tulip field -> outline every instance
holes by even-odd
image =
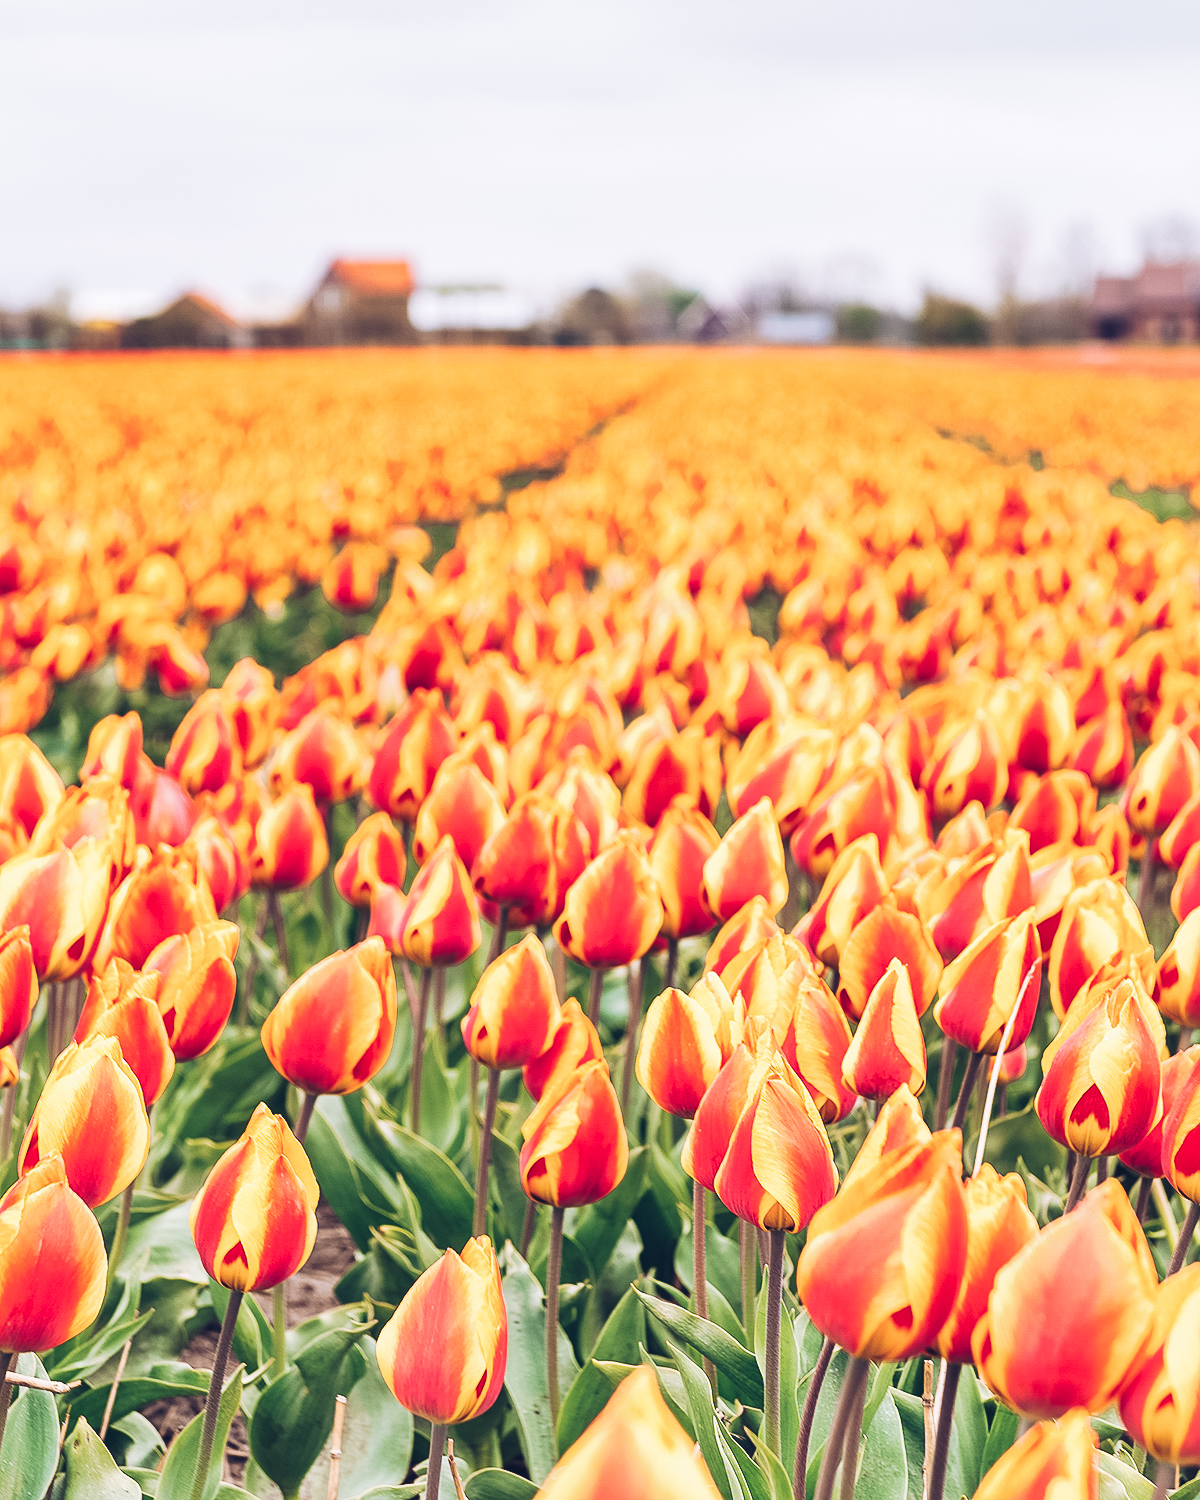
[[[0,1488],[2,1500],[835,1500],[1143,1500],[1200,1493],[1200,680],[1200,360],[1182,351],[937,354],[885,351],[432,349],[4,358],[0,370]]]

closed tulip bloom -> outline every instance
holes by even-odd
[[[907,970],[898,960],[893,960],[871,994],[858,1029],[843,1059],[843,1083],[862,1097],[886,1098],[902,1085],[917,1095],[923,1090],[926,1080],[926,1052]]]
[[[438,1427],[466,1422],[490,1409],[503,1387],[507,1364],[508,1324],[498,1265],[490,1240],[483,1236],[468,1240],[461,1257],[451,1248],[413,1284],[378,1337],[376,1355],[383,1378],[400,1405]]]
[[[1037,1418],[1060,1417],[1076,1406],[1097,1413],[1110,1405],[1152,1336],[1157,1273],[1146,1240],[1123,1188],[1111,1177],[1084,1197],[1076,1209],[1045,1227],[997,1272],[986,1310],[972,1335],[972,1353],[982,1379],[1015,1411]]]
[[[14,856],[0,867],[0,926],[9,931],[23,925],[28,931],[35,967],[40,981],[51,982],[72,977],[84,967],[95,947],[109,902],[110,866],[93,852],[78,860],[71,850],[63,848],[52,854],[39,856],[28,852]]]
[[[375,755],[368,783],[369,794],[374,806],[412,824],[431,786],[438,767],[456,747],[457,737],[453,722],[445,711],[440,690],[417,688],[388,728],[387,732]]]
[[[814,878],[824,879],[841,851],[857,839],[869,833],[875,834],[883,851],[891,835],[896,810],[886,767],[877,764],[860,767],[823,796],[797,826],[790,840],[791,852],[798,866]]]
[[[726,922],[755,896],[762,896],[770,913],[777,913],[787,900],[788,888],[783,845],[770,800],[764,797],[736,821],[704,865],[703,886],[704,898],[717,921]]]
[[[1132,829],[1147,836],[1155,837],[1164,832],[1192,795],[1200,789],[1200,751],[1187,733],[1179,725],[1170,725],[1161,739],[1150,745],[1137,762],[1122,800],[1122,806]]]
[[[480,851],[506,818],[504,805],[496,789],[470,757],[455,753],[442,763],[416,819],[413,838],[413,856],[419,865],[424,864],[443,837],[449,834],[466,869],[471,870]]]
[[[692,1128],[685,1139],[680,1161],[686,1173],[709,1190],[714,1190],[717,1175],[743,1109],[765,1075],[777,1048],[770,1025],[761,1019],[747,1022],[740,1042],[723,1065],[697,1107]]]
[[[670,987],[655,999],[646,1015],[636,1062],[636,1077],[648,1095],[669,1114],[690,1119],[740,1037],[741,1023],[735,1019],[735,1006],[718,977],[706,976],[691,995]]]
[[[240,932],[236,923],[212,919],[184,932],[169,935],[146,956],[143,969],[160,977],[156,1001],[166,1029],[169,1044],[177,1061],[186,1061],[206,1053],[218,1039],[231,1014],[236,992],[236,976],[233,959],[238,947]]]
[[[1182,1055],[1193,1058],[1191,1065],[1175,1083],[1175,1096],[1169,1112],[1162,1119],[1161,1172],[1177,1191],[1194,1202],[1200,1202],[1200,1057],[1194,1047]]]
[[[207,882],[216,911],[223,911],[249,890],[249,867],[243,859],[237,842],[224,820],[215,812],[205,812],[197,820],[188,835],[185,847]]]
[[[304,1092],[315,1094],[345,1094],[361,1088],[387,1061],[394,1037],[397,1009],[395,975],[387,951],[379,938],[371,938],[347,950],[335,952],[302,974],[285,992],[262,1025],[262,1044],[275,1070]]]
[[[917,910],[902,910],[896,903],[898,898],[890,896],[869,913],[852,931],[841,955],[838,977],[838,999],[847,1015],[855,1019],[861,1019],[870,995],[884,975],[890,962],[898,959],[907,970],[918,1016],[923,1015],[933,1001],[943,974],[943,965],[926,925]]]
[[[1106,877],[1077,888],[1067,897],[1050,952],[1048,970],[1051,1002],[1061,1020],[1074,1000],[1106,964],[1123,954],[1131,955],[1149,993],[1157,980],[1154,957],[1139,910],[1124,885]]]
[[[716,1177],[715,1188],[720,1199],[734,1214],[764,1230],[795,1232],[805,1227],[819,1208],[834,1197],[838,1178],[828,1137],[808,1091],[780,1052],[776,1052],[735,1124],[730,1143]]]
[[[910,1090],[904,1084],[887,1099],[880,1103],[877,1115],[863,1144],[852,1162],[842,1185],[843,1192],[878,1163],[881,1158],[929,1141],[932,1134],[925,1122],[920,1106]]]
[[[1028,1062],[1028,1050],[1024,1042],[1017,1047],[1008,1049],[1002,1057],[998,1077],[1000,1085],[1008,1085],[1018,1080],[1024,1075]]]
[[[1014,1009],[1020,1007],[1007,1043],[1008,1050],[1025,1042],[1033,1025],[1040,995],[1042,956],[1032,908],[1017,917],[1004,919],[982,932],[962,954],[948,965],[941,978],[940,995],[934,1014],[941,1031],[971,1051],[995,1056]]]
[[[790,1018],[779,1048],[806,1087],[823,1122],[827,1125],[847,1117],[857,1103],[858,1093],[843,1082],[844,1059],[852,1041],[852,1035],[844,1014],[820,975],[802,973]]]
[[[523,1068],[542,1057],[559,1027],[560,1010],[553,973],[540,940],[533,933],[499,955],[484,971],[471,997],[469,1009],[460,1026],[468,1053],[485,1066],[494,1069]]]
[[[270,764],[271,787],[278,795],[295,782],[310,786],[316,801],[323,806],[347,800],[365,786],[371,766],[354,725],[327,709],[317,709],[305,717],[279,744]]]
[[[1200,1265],[1186,1266],[1160,1284],[1155,1293],[1153,1335],[1147,1352],[1136,1367],[1120,1396],[1121,1421],[1136,1443],[1160,1462],[1176,1465],[1200,1462],[1200,1384],[1197,1379],[1196,1352],[1200,1345]]]
[[[662,934],[675,939],[697,936],[710,930],[714,921],[703,896],[703,874],[706,861],[720,845],[720,838],[714,826],[697,808],[673,803],[663,814],[650,841],[647,852],[663,905]]]
[[[0,1048],[6,1048],[25,1031],[38,998],[39,984],[28,925],[23,924],[0,933]]]
[[[569,1075],[560,1074],[548,1087],[522,1127],[524,1143],[519,1160],[522,1187],[528,1197],[558,1208],[575,1207],[599,1201],[613,1191],[624,1177],[628,1162],[628,1142],[619,1104],[604,1062],[588,1062]]]
[[[986,1163],[964,1184],[968,1221],[967,1261],[955,1306],[938,1335],[936,1346],[943,1359],[958,1363],[972,1362],[971,1338],[977,1322],[983,1316],[998,1270],[1038,1233],[1038,1223],[1029,1210],[1024,1182],[1016,1172],[1000,1177],[992,1166]]]
[[[1196,843],[1184,857],[1171,893],[1170,902],[1171,910],[1180,923],[1200,906],[1200,843]]]
[[[1200,840],[1200,790],[1185,803],[1159,840],[1157,852],[1163,863],[1174,869],[1178,869],[1192,846]]]
[[[956,1129],[935,1134],[926,1142],[882,1155],[875,1165],[845,1183],[841,1192],[813,1216],[797,1269],[797,1294],[817,1328],[856,1357],[888,1362],[907,1358],[930,1345],[954,1307],[966,1263],[968,1231],[965,1199],[961,1183],[961,1135]]]
[[[1121,1152],[1138,1143],[1161,1118],[1161,1081],[1158,1045],[1143,1012],[1143,1004],[1132,979],[1122,978],[1115,985],[1099,987],[1072,1006],[1061,1028],[1042,1054],[1043,1083],[1036,1100],[1037,1115],[1049,1134],[1072,1151],[1090,1157]]]
[[[367,544],[349,542],[333,557],[322,575],[321,586],[326,599],[337,608],[349,613],[357,613],[371,608],[377,598],[379,579],[386,563],[386,553],[380,548]]]
[[[921,782],[929,796],[931,813],[936,823],[958,813],[969,801],[978,800],[987,810],[1000,801],[1007,787],[1008,768],[999,731],[988,713],[980,709],[970,721],[954,720],[947,723],[937,738]]]
[[[281,703],[272,671],[252,658],[244,658],[235,663],[226,677],[221,690],[228,702],[243,764],[247,769],[257,766],[267,754],[279,716]]]
[[[771,801],[774,815],[784,837],[789,837],[801,821],[819,787],[837,742],[832,731],[805,719],[772,717],[757,725],[746,738],[740,753],[734,758],[727,772],[726,793],[731,809],[737,817],[766,795]]]
[[[143,755],[129,799],[137,843],[154,850],[161,842],[174,847],[187,839],[196,821],[197,811],[193,799],[172,775],[155,765]]]
[[[218,915],[207,883],[187,859],[162,848],[136,869],[114,894],[92,967],[103,970],[114,956],[126,959],[134,968],[143,969],[150,954],[169,936],[186,933],[198,926],[214,922]]]
[[[1132,733],[1122,704],[1117,701],[1109,704],[1103,713],[1080,725],[1076,732],[1069,763],[1071,767],[1087,775],[1095,787],[1102,789],[1118,787],[1127,780],[1134,765],[1134,749]]]
[[[27,837],[32,837],[35,828],[44,814],[56,808],[64,795],[64,783],[39,748],[24,734],[0,734],[0,811],[20,825]]]
[[[523,1069],[523,1082],[527,1091],[535,1101],[540,1099],[553,1082],[563,1075],[571,1074],[588,1062],[604,1060],[599,1035],[576,999],[570,997],[561,1007],[557,1024],[544,1051]]]
[[[720,785],[719,741],[706,734],[701,726],[696,725],[651,744],[640,757],[625,788],[623,802],[628,817],[653,829],[676,797],[685,799],[709,816],[714,810],[714,792],[719,797]]]
[[[240,1139],[220,1157],[191,1205],[190,1228],[204,1270],[216,1283],[233,1291],[252,1292],[268,1290],[286,1280],[305,1264],[315,1243],[318,1188],[307,1155],[284,1119],[260,1102]]]
[[[591,968],[621,967],[640,957],[650,948],[662,925],[663,907],[651,867],[639,843],[631,834],[622,834],[592,862],[568,891],[563,913],[553,928],[556,942],[572,957]]]
[[[219,790],[230,778],[241,771],[241,750],[232,721],[229,699],[221,690],[210,689],[201,694],[174,732],[164,768],[190,793]]]
[[[401,950],[408,959],[423,967],[459,964],[479,947],[482,935],[478,905],[469,877],[450,836],[446,835],[413,882],[404,912],[400,943]]]
[[[106,775],[117,781],[128,791],[133,789],[138,768],[143,756],[143,726],[139,714],[131,711],[122,716],[108,715],[97,722],[92,728],[80,773],[81,783],[97,775]]]
[[[1016,916],[1033,905],[1032,878],[1027,835],[1023,830],[1013,830],[991,846],[975,851],[965,866],[957,870],[930,899],[930,908],[941,907],[937,914],[929,913],[930,933],[939,951],[947,959],[957,956],[986,928],[1006,917]],[[947,901],[946,896],[956,885],[958,891]]]
[[[120,1044],[114,1036],[93,1036],[81,1044],[71,1042],[53,1065],[24,1136],[17,1161],[19,1175],[29,1172],[45,1154],[59,1153],[72,1188],[92,1209],[109,1201],[133,1181],[146,1161],[150,1142],[149,1123],[139,1081],[122,1056]]]
[[[654,1371],[643,1364],[625,1378],[599,1414],[551,1471],[540,1492],[541,1500],[639,1500],[717,1500],[719,1493],[695,1444],[663,1400]]]
[[[0,1351],[31,1352],[54,1348],[84,1331],[96,1320],[104,1299],[107,1259],[100,1228],[89,1208],[69,1184],[61,1156],[48,1153],[9,1189],[0,1202]]]
[[[315,803],[312,790],[306,783],[298,782],[288,787],[276,800],[264,809],[256,827],[251,882],[254,887],[281,890],[297,889],[308,885],[324,870],[330,856],[323,819]]]
[[[1099,1500],[1099,1474],[1096,1462],[1096,1439],[1086,1410],[1069,1411],[1059,1422],[1043,1422],[1035,1425],[997,1460],[984,1476],[973,1500],[1070,1500]]]
[[[757,949],[781,930],[768,910],[765,898],[757,895],[723,925],[707,952],[704,967],[705,972],[723,972],[739,953]]]
[[[1190,913],[1180,925],[1158,964],[1159,993],[1158,1004],[1164,1016],[1183,1027],[1200,1026],[1200,910]]]
[[[583,749],[575,749],[552,793],[554,800],[572,811],[587,829],[593,856],[613,840],[618,830],[620,814],[620,792],[609,775],[597,767],[593,758]],[[542,783],[542,790],[548,790],[547,783]]]
[[[74,1037],[81,1044],[94,1035],[116,1037],[122,1057],[137,1079],[147,1108],[154,1104],[162,1094],[173,1073],[175,1064],[166,1029],[156,1001],[160,980],[158,972],[140,973],[123,960],[115,958],[102,973],[93,977]]]
[[[375,886],[383,884],[402,891],[406,874],[407,860],[403,835],[386,812],[377,812],[367,817],[355,830],[347,841],[334,873],[335,884],[343,899],[355,907],[369,907]]]
[[[1086,776],[1076,770],[1058,770],[1041,777],[1029,787],[1015,807],[1009,821],[1008,828],[1025,830],[1029,836],[1029,850],[1032,854],[1052,844],[1075,841],[1084,822],[1094,811],[1096,794]]]
[[[55,806],[47,811],[36,827],[30,839],[29,852],[35,855],[49,854],[61,847],[68,848],[81,862],[89,853],[108,864],[110,889],[114,889],[133,864],[136,846],[133,820],[126,791],[119,783],[107,776],[98,776],[82,786],[68,788]]]
[[[822,963],[836,967],[854,932],[887,895],[889,883],[879,861],[879,842],[875,834],[867,834],[846,847],[835,860],[816,900],[792,934],[805,944]]]
[[[556,905],[557,880],[553,810],[548,799],[536,792],[515,801],[506,820],[489,838],[477,855],[471,871],[475,888],[481,897],[511,909],[510,925],[517,927],[543,922]]]

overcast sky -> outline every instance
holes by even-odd
[[[1023,291],[1051,290],[1091,268],[1133,266],[1150,236],[1167,249],[1200,220],[1200,4],[1195,0],[640,0],[285,0],[0,0],[0,304],[23,305],[65,287],[84,300],[156,298],[196,285],[240,310],[282,308],[304,295],[331,256],[409,256],[423,282],[498,280],[546,303],[587,283],[621,287],[637,269],[655,269],[721,299],[785,274],[813,291],[912,307],[926,285],[994,303],[1002,263],[1014,268]]]

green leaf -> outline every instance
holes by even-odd
[[[153,1366],[147,1376],[123,1379],[118,1389],[110,1421],[115,1422],[155,1401],[168,1399],[180,1395],[207,1395],[208,1375],[204,1372],[182,1364]],[[73,1393],[71,1408],[72,1420],[81,1417],[97,1428],[102,1420],[111,1385],[105,1384],[81,1393]]]
[[[519,1152],[497,1132],[493,1134],[490,1191],[493,1196],[498,1194],[503,1210],[502,1216],[496,1226],[498,1240],[501,1246],[507,1238],[517,1247],[520,1243],[526,1210],[530,1200],[525,1195],[521,1186],[519,1167]]]
[[[873,1421],[862,1442],[860,1467],[855,1492],[859,1500],[906,1500],[907,1479],[904,1437],[893,1391],[887,1390]],[[954,1488],[948,1474],[945,1495],[957,1495],[971,1492]]]
[[[238,1310],[233,1339],[234,1356],[250,1370],[257,1370],[273,1353],[274,1337],[272,1328],[254,1296],[244,1296]],[[210,1279],[210,1297],[218,1319],[223,1320],[230,1296],[229,1290]]]
[[[136,1481],[122,1474],[104,1445],[86,1422],[80,1422],[64,1447],[66,1474],[64,1500],[140,1500],[140,1487]]]
[[[322,1193],[357,1245],[364,1252],[370,1248],[372,1227],[395,1222],[405,1223],[405,1201],[388,1171],[376,1160],[352,1121],[343,1097],[326,1095],[319,1100],[304,1144]]]
[[[776,1500],[793,1500],[792,1475],[777,1456],[759,1440],[759,1435],[747,1429],[747,1434],[756,1445],[755,1457],[761,1471]]]
[[[141,1495],[153,1500],[156,1495],[161,1476],[159,1471],[136,1466],[126,1466],[120,1471],[137,1483]]]
[[[380,1136],[385,1142],[395,1168],[409,1186],[420,1208],[422,1228],[440,1248],[451,1247],[460,1253],[473,1232],[474,1192],[451,1160],[438,1149],[405,1127],[390,1121],[379,1120],[378,1125]]]
[[[654,1319],[671,1335],[712,1360],[719,1370],[730,1376],[744,1405],[761,1408],[764,1397],[762,1377],[755,1358],[732,1337],[713,1323],[661,1299],[649,1296],[636,1289],[635,1293]]]
[[[980,1465],[980,1478],[986,1475],[995,1462],[1014,1444],[1018,1436],[1020,1419],[1017,1414],[1003,1405],[997,1404],[996,1411],[989,1429]]]
[[[396,1400],[380,1375],[375,1340],[368,1335],[350,1350],[343,1368],[348,1396],[342,1439],[342,1459],[339,1494],[354,1499],[368,1489],[400,1485],[409,1469],[413,1443],[413,1418]],[[324,1495],[328,1488],[328,1456],[327,1445],[311,1470],[309,1486],[314,1495]]]
[[[190,1500],[195,1472],[199,1460],[204,1412],[202,1411],[179,1433],[168,1452],[157,1492],[158,1500]],[[211,1461],[201,1500],[214,1500],[221,1481],[224,1454],[230,1427],[241,1401],[244,1369],[240,1364],[228,1377],[220,1399]]]
[[[465,1481],[464,1490],[468,1500],[531,1500],[538,1493],[538,1486],[526,1478],[500,1469],[490,1468],[477,1471]]]
[[[1096,1454],[1099,1471],[1099,1490],[1100,1500],[1154,1500],[1155,1484],[1129,1465],[1122,1462],[1112,1455],[1101,1450]]]
[[[956,1443],[963,1493],[972,1495],[982,1479],[984,1454],[988,1436],[987,1421],[974,1370],[971,1366],[964,1366],[961,1372],[953,1416],[952,1447]]]
[[[0,1457],[0,1493],[8,1500],[42,1500],[58,1466],[58,1440],[59,1420],[53,1395],[44,1391],[14,1387]],[[17,1373],[45,1378],[45,1371],[34,1355],[23,1354],[14,1362]]]
[[[984,1158],[1001,1173],[1016,1170],[1018,1159],[1023,1159],[1028,1168],[1038,1176],[1043,1178],[1048,1168],[1065,1169],[1066,1156],[1065,1149],[1050,1137],[1041,1124],[1032,1102],[1023,1110],[992,1121],[989,1128]],[[974,1159],[975,1143],[970,1142],[967,1151],[968,1160]]]
[[[740,1444],[734,1443],[722,1425],[718,1424],[717,1435],[726,1456],[731,1457],[735,1465],[742,1490],[743,1500],[774,1500],[771,1484],[756,1463],[742,1448]]]
[[[507,1253],[507,1268],[502,1282],[508,1317],[509,1343],[505,1384],[517,1423],[518,1434],[531,1478],[541,1485],[557,1458],[555,1436],[551,1423],[546,1366],[546,1317],[542,1289],[525,1262],[510,1248]],[[579,1370],[570,1343],[560,1328],[558,1342],[560,1398],[566,1398]]]
[[[353,1323],[325,1332],[299,1350],[293,1367],[267,1387],[256,1404],[249,1435],[251,1453],[256,1464],[286,1493],[297,1489],[318,1457],[332,1430],[336,1396],[344,1393],[343,1367],[347,1354],[368,1329],[365,1323]]]
[[[718,1434],[711,1389],[702,1371],[680,1347],[674,1346],[672,1356],[681,1380],[696,1440],[712,1477],[725,1500],[740,1500],[742,1486],[738,1479],[736,1465],[728,1459]]]
[[[636,1361],[638,1347],[645,1339],[645,1314],[631,1287],[621,1299],[602,1330],[590,1357],[572,1385],[561,1407],[557,1429],[558,1446],[560,1454],[571,1446],[606,1405],[613,1390],[607,1377],[594,1366],[597,1359],[632,1363]]]
[[[1169,1500],[1197,1500],[1200,1495],[1200,1475],[1182,1486],[1169,1492]]]
[[[572,1222],[566,1224],[567,1231],[587,1256],[594,1280],[601,1275],[643,1193],[648,1160],[648,1148],[640,1147],[630,1153],[627,1169],[624,1177],[613,1192],[597,1202],[575,1212]]]
[[[123,1265],[139,1265],[143,1285],[152,1280],[188,1281],[202,1286],[208,1284],[208,1276],[201,1263],[190,1230],[190,1203],[185,1201],[130,1228],[123,1258]]]

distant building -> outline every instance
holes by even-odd
[[[1132,277],[1099,277],[1096,281],[1090,308],[1092,332],[1096,337],[1112,340],[1130,340],[1166,344],[1200,341],[1200,261],[1164,263],[1149,261]]]
[[[417,342],[417,333],[409,317],[409,300],[415,286],[408,261],[365,261],[338,259],[331,263],[299,317],[303,343],[314,345],[385,344],[411,344]]]
[[[779,310],[761,312],[756,321],[756,335],[762,343],[779,345],[824,345],[832,342],[837,330],[837,321],[834,312],[823,309],[810,310]]]
[[[633,338],[632,322],[623,303],[604,289],[592,287],[575,297],[562,311],[554,337],[557,343],[565,345],[606,345],[631,343]]]
[[[120,329],[119,346],[126,349],[176,348],[205,348],[220,349],[249,346],[250,338],[243,326],[210,299],[197,292],[188,292],[157,314],[136,318]]]
[[[409,305],[409,317],[424,342],[438,344],[529,344],[534,338],[535,313],[532,304],[520,295],[495,285],[456,285],[424,288],[413,291]]]
[[[752,320],[739,308],[720,308],[712,306],[702,295],[696,295],[679,314],[675,323],[676,336],[681,340],[699,343],[746,343],[753,335]]]

